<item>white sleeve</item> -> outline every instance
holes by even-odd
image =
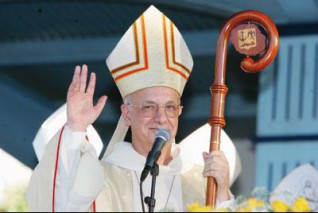
[[[55,207],[56,211],[88,211],[92,203],[103,186],[103,171],[94,148],[86,139],[86,132],[74,132],[66,126],[65,126],[61,141],[56,186]]]

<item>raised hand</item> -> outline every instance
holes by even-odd
[[[67,126],[73,130],[71,131],[86,131],[87,127],[95,121],[100,114],[102,110],[105,105],[107,98],[107,96],[100,97],[96,105],[93,105],[93,97],[95,89],[96,77],[95,73],[91,73],[89,83],[87,87],[87,76],[88,68],[86,64],[81,67],[76,65],[75,69],[73,79],[69,87],[67,95]]]

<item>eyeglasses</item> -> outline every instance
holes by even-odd
[[[181,111],[180,110],[184,107],[178,104],[164,104],[160,105],[153,103],[148,103],[140,105],[136,105],[131,103],[125,103],[128,105],[136,107],[139,107],[144,117],[154,117],[158,112],[160,107],[163,107],[167,116],[171,118],[173,118],[179,116]]]

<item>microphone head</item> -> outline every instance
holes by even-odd
[[[166,142],[170,140],[171,136],[169,130],[165,129],[161,128],[163,129],[158,129],[158,131],[156,133],[155,138],[161,138],[166,141]]]

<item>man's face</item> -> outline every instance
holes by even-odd
[[[131,127],[133,145],[143,152],[148,153],[151,148],[154,141],[155,135],[158,129],[163,128],[170,130],[171,138],[175,137],[177,131],[179,114],[181,113],[180,100],[179,94],[172,88],[161,86],[153,87],[140,90],[130,95],[126,100],[126,104],[122,105],[122,111],[127,125]]]

